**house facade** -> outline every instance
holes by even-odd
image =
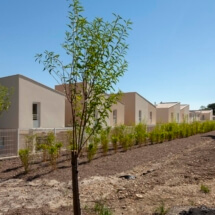
[[[155,125],[156,123],[156,107],[151,103],[139,94],[135,92],[130,92],[126,93],[123,93],[120,101],[124,104],[125,109],[124,114],[124,124],[127,125],[134,125],[140,123],[144,123],[148,125]]]
[[[180,122],[189,122],[189,105],[185,104],[181,104],[180,107]]]
[[[180,103],[178,102],[164,102],[166,103],[161,102],[159,105],[158,103],[156,107],[157,113],[157,123],[164,123],[175,122],[180,123]]]
[[[124,124],[124,114],[125,108],[123,103],[122,105],[122,103],[118,101],[117,103],[112,105],[111,109],[111,113],[110,111],[109,116],[107,120],[105,121],[107,122],[107,126],[111,126],[122,125]]]
[[[119,100],[117,103],[112,105],[111,110],[109,113],[109,115],[106,120],[107,127],[108,126],[112,126],[124,124],[124,104],[122,104]],[[56,85],[55,88],[58,91],[64,93],[65,97],[65,127],[71,127],[72,125],[72,116],[71,105],[66,96],[65,88],[66,88],[68,95],[69,93],[68,85]],[[81,91],[82,86],[79,82],[77,86],[79,91]]]
[[[7,87],[13,88],[13,94],[11,98],[11,105],[9,109],[0,116],[0,128],[30,129],[33,128],[59,128],[64,127],[65,121],[65,96],[61,93],[54,90],[31,79],[21,75],[14,75],[11,76],[0,78],[0,84]]]
[[[197,121],[205,121],[209,120],[207,121],[213,120],[213,110],[191,110],[189,113],[190,122]]]

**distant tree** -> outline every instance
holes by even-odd
[[[79,195],[78,176],[78,158],[83,148],[92,135],[98,132],[106,121],[112,106],[118,100],[118,94],[114,89],[115,84],[119,81],[119,77],[123,75],[127,68],[127,63],[124,59],[128,46],[125,41],[131,26],[131,21],[122,19],[119,15],[114,15],[115,19],[111,22],[106,22],[101,18],[95,18],[91,23],[81,15],[83,8],[80,4],[79,0],[73,0],[70,5],[69,18],[70,22],[68,25],[69,31],[66,31],[66,36],[65,41],[62,46],[72,61],[67,64],[63,63],[59,55],[53,52],[45,51],[44,55],[40,54],[36,54],[36,60],[43,63],[45,69],[56,79],[59,84],[63,84],[67,98],[71,106],[72,116],[72,124],[73,128],[72,133],[71,156],[71,161],[73,188],[73,209],[75,215],[81,215]]]
[[[9,108],[11,104],[11,101],[10,101],[13,90],[1,85],[0,86],[0,116],[5,110],[6,112]]]
[[[206,106],[202,106],[204,105],[200,106],[200,110],[205,110],[206,108]]]
[[[215,103],[211,103],[213,104],[208,104],[207,107],[208,108],[213,110],[213,115],[215,115]]]

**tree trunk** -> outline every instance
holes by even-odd
[[[71,152],[71,158],[72,174],[72,180],[73,196],[73,207],[74,215],[81,215],[80,201],[79,196],[79,192],[78,175],[78,157],[77,150],[76,152],[75,150]]]

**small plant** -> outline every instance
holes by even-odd
[[[169,209],[166,209],[164,203],[163,204],[162,202],[160,206],[156,208],[154,215],[166,215],[168,213]]]
[[[34,142],[35,137],[36,139],[36,134],[29,134],[25,135],[25,148],[29,149],[30,152],[34,151],[34,145],[35,147]]]
[[[100,138],[102,148],[104,156],[105,155],[106,155],[108,151],[109,145],[109,137],[110,129],[108,126],[106,129],[101,131]]]
[[[135,135],[132,133],[128,133],[127,136],[127,143],[129,148],[130,148],[134,145],[135,141]]]
[[[48,147],[48,151],[50,159],[50,163],[54,171],[55,168],[56,170],[57,165],[56,167],[56,163],[58,155],[58,147],[56,145],[52,145]]]
[[[92,160],[96,153],[98,148],[98,144],[100,140],[99,139],[98,137],[93,137],[92,142],[88,145],[87,149],[87,153],[88,161],[90,162]]]
[[[61,149],[63,146],[62,142],[57,142],[55,145],[57,149],[57,158],[60,157],[61,151]]]
[[[118,148],[118,137],[113,135],[111,138],[111,140],[115,153],[117,152]]]
[[[24,168],[25,173],[28,173],[30,164],[30,150],[26,148],[27,149],[20,149],[19,152],[19,156],[21,160],[22,164]]]
[[[147,138],[146,125],[141,123],[139,123],[139,124],[135,126],[135,134],[136,144],[141,145],[146,143]]]
[[[111,210],[102,203],[98,202],[95,204],[94,211],[95,211],[97,215],[112,215],[112,214]]]
[[[202,184],[200,188],[200,192],[201,191],[206,194],[210,192],[210,190],[208,186],[203,184]]]
[[[43,161],[44,163],[47,159],[47,156],[48,152],[47,154],[48,150],[48,145],[44,143],[42,144],[37,145],[37,150],[40,150],[38,151],[42,150],[43,154]]]

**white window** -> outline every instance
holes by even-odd
[[[117,123],[117,110],[113,110],[113,124],[116,125]]]
[[[142,112],[143,111],[139,110],[139,123],[141,123],[142,119]]]
[[[36,128],[40,127],[40,103],[33,103],[32,106],[32,111],[33,123],[33,127]]]

